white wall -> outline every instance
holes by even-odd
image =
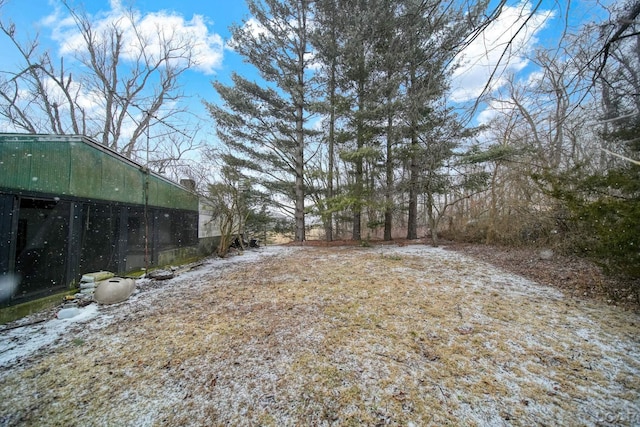
[[[218,220],[213,220],[210,207],[201,201],[199,203],[199,217],[198,238],[216,237],[221,235],[219,224]]]

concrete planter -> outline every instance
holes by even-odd
[[[100,304],[115,304],[124,301],[129,298],[135,289],[136,284],[134,279],[114,277],[110,279],[98,282],[94,294],[94,300]]]

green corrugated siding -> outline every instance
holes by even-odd
[[[23,142],[8,142],[2,144],[0,155],[0,181],[5,187],[37,192],[49,192],[63,195],[69,193],[69,167],[70,163],[69,146],[65,144],[52,144],[36,140],[27,144]]]
[[[123,190],[125,193],[123,196],[132,203],[139,204],[144,204],[144,174],[137,168],[130,167],[123,171]]]
[[[102,166],[100,152],[96,150],[89,150],[83,149],[84,143],[72,143],[70,145],[72,152],[72,164],[70,172],[70,192],[75,195],[85,197],[89,197],[96,189],[101,188],[102,178]]]
[[[174,188],[173,190],[175,194],[174,195],[176,202],[177,203],[182,206],[190,206],[193,200],[192,197],[192,193],[185,191],[178,191],[181,189],[177,188]],[[196,199],[196,203],[198,203],[197,197]]]
[[[20,190],[29,190],[31,165],[31,155],[30,150],[26,150],[25,144],[13,143],[3,143],[0,155],[0,183],[5,187],[14,188]]]
[[[101,167],[102,178],[100,190],[100,196],[105,199],[112,200],[116,200],[126,202],[130,202],[124,183],[124,171],[118,160],[106,156],[102,158],[102,169]]]
[[[160,192],[158,188],[159,184],[158,179],[150,175],[148,183],[148,189],[149,193],[148,200],[149,205],[162,206],[159,200],[159,196]]]
[[[162,185],[162,181],[158,178],[154,176],[150,176],[150,196],[149,200],[151,204],[155,204],[165,206],[169,204],[177,206],[181,205],[178,197],[176,197],[175,187],[170,187]]]
[[[29,190],[36,192],[46,192],[64,195],[70,193],[69,185],[70,177],[70,148],[68,144],[55,144],[40,141],[30,144],[32,157],[31,158],[30,183]]]
[[[38,135],[25,135],[5,134],[0,136],[0,187],[29,191],[121,202],[131,204],[144,204],[144,184],[146,176],[141,167],[102,150],[80,137],[65,137]],[[149,178],[149,205],[177,209],[198,210],[198,197],[177,185],[150,173]]]

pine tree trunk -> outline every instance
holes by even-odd
[[[386,161],[385,165],[386,169],[385,208],[384,223],[384,240],[389,242],[392,238],[393,217],[392,215],[393,209],[392,191],[393,183],[393,170],[392,147],[392,133],[393,119],[390,112],[387,119],[387,130],[386,153]]]
[[[355,162],[355,185],[354,192],[355,204],[353,208],[353,217],[352,240],[361,240],[361,216],[363,200],[363,190],[364,186],[363,179],[363,158],[359,157]],[[358,151],[364,147],[364,133],[363,118],[358,119],[356,134],[357,147]],[[358,84],[358,111],[364,111],[364,82],[360,81]]]
[[[301,104],[296,107],[297,111],[296,125],[297,143],[295,161],[296,172],[295,181],[295,241],[300,242],[305,241],[305,224],[304,201],[305,197],[304,174],[304,140],[303,117],[303,108]]]
[[[334,195],[334,188],[333,184],[334,178],[335,134],[336,106],[336,95],[335,97],[336,87],[335,81],[336,79],[336,72],[335,61],[332,65],[329,86],[330,108],[329,133],[328,138],[328,157],[327,198],[330,202]],[[330,209],[326,216],[325,223],[325,237],[327,241],[333,241],[333,217],[330,206],[326,206]]]
[[[409,187],[408,221],[407,228],[407,239],[414,240],[418,238],[417,233],[417,228],[418,206],[417,200],[418,194],[417,188],[418,174],[417,160],[416,159],[417,137],[413,134],[411,142],[411,149]]]
[[[359,159],[356,164],[356,175],[355,192],[356,204],[353,210],[353,217],[352,240],[361,240],[361,216],[362,206],[361,201],[363,190],[363,163],[362,159]]]
[[[432,246],[437,247],[439,243],[438,242],[438,235],[437,230],[439,222],[439,218],[437,217],[437,213],[434,212],[433,198],[430,192],[427,196],[427,208],[428,220],[431,238]]]
[[[306,84],[305,77],[305,53],[307,44],[306,39],[306,14],[307,6],[303,0],[300,5],[300,12],[297,16],[299,27],[305,30],[300,35],[300,40],[297,46],[297,83],[296,87],[292,89],[292,97],[296,106],[296,137],[295,170],[295,221],[296,225],[295,240],[299,242],[305,241],[305,196],[306,192],[304,180],[304,151],[305,147],[304,136],[304,117],[305,95]]]
[[[417,240],[417,219],[418,213],[417,196],[418,166],[416,158],[418,154],[418,138],[416,133],[418,125],[416,117],[417,111],[411,111],[411,121],[410,128],[411,138],[410,142],[409,189],[408,214],[407,235],[407,240]],[[410,84],[409,93],[410,97],[416,97],[416,75],[415,64],[410,64]]]

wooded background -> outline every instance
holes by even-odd
[[[76,50],[65,59],[40,48],[37,39],[25,42],[18,28],[5,19],[0,28],[22,57],[22,65],[0,73],[0,116],[15,129],[32,133],[85,134],[173,179],[186,176],[196,180],[200,194],[216,205],[230,232],[265,229],[277,211],[290,215],[293,240],[304,241],[310,227],[321,227],[323,239],[427,238],[436,245],[439,237],[483,243],[548,247],[593,258],[611,272],[636,280],[640,274],[640,165],[640,38],[637,30],[640,2],[634,0],[601,7],[601,20],[574,30],[567,26],[553,48],[536,50],[528,59],[540,69],[524,81],[515,75],[494,75],[485,82],[485,90],[470,103],[452,100],[451,82],[463,52],[502,13],[508,2],[417,0],[247,0],[251,18],[232,27],[231,47],[259,72],[259,78],[234,74],[231,83],[212,82],[222,102],[205,102],[218,137],[213,141],[196,141],[195,134],[204,125],[188,114],[180,82],[197,62],[195,41],[181,34],[143,33],[133,11],[127,19],[97,29],[88,15],[64,2],[82,37]],[[492,106],[491,120],[476,125],[479,106]],[[524,23],[542,5],[540,1],[522,6]],[[84,74],[72,74],[64,65],[71,60],[84,64]],[[87,92],[102,104],[99,114],[85,106]],[[515,35],[511,43],[490,49],[501,49],[505,59],[515,47]],[[557,3],[558,13],[569,14],[569,7]],[[497,79],[504,83],[492,90]]]

